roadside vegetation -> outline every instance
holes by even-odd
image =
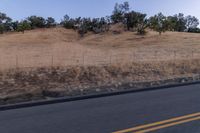
[[[14,21],[4,13],[0,13],[0,33],[6,35],[0,35],[1,42],[0,55],[0,105],[4,104],[52,98],[66,96],[70,97],[79,95],[92,94],[104,92],[109,92],[132,88],[136,89],[145,87],[199,80],[200,76],[200,59],[200,34],[191,34],[194,33],[200,33],[199,24],[199,20],[194,16],[186,16],[180,13],[170,16],[165,16],[162,12],[148,18],[146,13],[137,12],[131,9],[128,2],[120,4],[116,3],[112,15],[99,18],[72,18],[68,15],[64,15],[61,22],[57,22],[53,17],[44,18],[39,16],[30,16],[23,20],[19,21]],[[5,34],[13,32],[13,34]]]
[[[30,16],[23,20],[19,21],[14,21],[8,16],[4,13],[0,13],[0,33],[2,34],[6,32],[11,32],[16,31],[24,33],[26,30],[30,30],[40,28],[49,28],[53,27],[60,26],[64,27],[68,29],[73,29],[77,31],[82,38],[87,32],[92,32],[96,34],[105,32],[109,32],[110,26],[115,24],[120,23],[124,25],[124,31],[134,31],[143,36],[146,32],[147,27],[148,28],[158,32],[160,35],[164,32],[167,31],[190,32],[196,33],[200,33],[200,29],[198,28],[199,20],[194,16],[189,15],[185,17],[183,13],[179,13],[171,16],[166,16],[161,13],[155,15],[148,18],[146,14],[130,10],[129,2],[125,2],[121,4],[116,3],[114,7],[113,13],[109,16],[98,18],[80,18],[82,17],[75,18],[71,18],[67,15],[65,15],[60,23],[56,22],[54,18],[51,17],[45,18],[38,16]]]
[[[63,97],[64,96],[68,97],[109,92],[115,92],[120,90],[135,89],[141,89],[145,87],[153,87],[162,85],[166,85],[178,83],[182,83],[190,81],[196,81],[200,79],[200,76],[196,73],[200,71],[199,67],[200,63],[199,59],[190,60],[180,60],[175,62],[171,61],[164,61],[152,63],[150,62],[144,62],[129,64],[123,64],[104,66],[97,66],[83,67],[79,66],[75,67],[69,67],[61,68],[63,67],[51,68],[39,68],[28,70],[11,70],[6,73],[0,72],[0,105],[31,101],[36,100],[40,100]]]

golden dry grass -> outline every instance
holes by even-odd
[[[91,92],[107,92],[120,90],[120,86],[128,83],[132,89],[141,88],[154,85],[155,86],[166,84],[174,84],[172,83],[200,80],[199,72],[200,73],[200,59],[190,60],[182,60],[178,62],[170,61],[163,61],[152,63],[143,62],[143,63],[118,64],[106,66],[90,66],[84,67],[80,66],[72,67],[65,67],[47,68],[49,67],[42,68],[38,68],[24,69],[15,71],[16,69],[6,72],[0,72],[0,104],[12,103],[56,97],[67,96],[72,96],[76,95],[87,94]],[[136,84],[141,83],[143,84]]]
[[[88,34],[83,38],[79,38],[76,32],[72,30],[68,30],[61,28],[54,28],[50,29],[41,29],[30,31],[25,32],[25,34],[19,33],[11,33],[0,35],[0,69],[4,70],[5,69],[15,68],[36,67],[62,66],[85,65],[98,65],[122,63],[126,63],[142,61],[150,61],[148,62],[165,60],[200,58],[200,53],[199,49],[200,47],[200,34],[187,33],[167,32],[160,36],[155,32],[151,31],[150,30],[146,36],[139,36],[132,32],[123,32],[120,34],[114,34],[111,32],[103,34]]]
[[[160,36],[156,32],[150,31],[144,36],[139,36],[132,32],[121,32],[121,34],[114,34],[111,32],[103,34],[95,34],[89,33],[84,38],[80,38],[75,31],[61,28],[54,28],[52,29],[41,29],[25,32],[25,34],[19,33],[11,33],[0,35],[0,69],[4,72],[0,72],[0,104],[4,104],[9,102],[13,103],[23,101],[27,101],[39,98],[39,99],[49,97],[49,95],[54,95],[59,94],[71,96],[74,92],[82,93],[84,91],[90,90],[100,86],[109,85],[117,85],[129,82],[132,83],[144,81],[154,81],[177,77],[192,77],[195,75],[200,73],[200,34],[183,33],[171,32],[167,32]]]

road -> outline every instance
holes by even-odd
[[[176,87],[172,88],[150,91],[141,92],[93,99],[70,102],[48,105],[26,108],[4,111],[0,111],[0,132],[3,133],[113,133],[111,132],[119,133],[136,132],[141,133],[145,132],[166,133],[200,133],[200,85],[190,85],[188,86]]]

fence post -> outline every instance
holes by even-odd
[[[83,66],[85,66],[85,54],[84,52],[82,56]]]
[[[112,53],[110,56],[110,66],[112,62]]]
[[[17,70],[19,66],[18,61],[18,55],[16,55],[16,68]]]
[[[176,60],[176,59],[177,54],[175,50],[174,52],[174,60]]]
[[[54,66],[54,56],[52,54],[51,61],[51,65],[53,69]]]
[[[192,60],[194,57],[194,51],[192,49]]]
[[[132,60],[132,64],[135,60],[135,53],[133,51]]]
[[[176,54],[177,54],[175,50],[174,53],[174,59],[173,63],[174,61],[173,71],[173,75],[175,75],[176,63]]]
[[[155,57],[155,61],[157,58],[157,52],[159,51],[155,51],[155,56],[154,54]]]

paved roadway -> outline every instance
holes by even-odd
[[[115,96],[92,99],[49,105],[34,107],[4,111],[0,111],[0,133],[110,133],[118,131],[117,133],[137,132],[140,133],[144,132],[161,133],[200,133],[200,85],[190,85],[188,86],[171,88],[167,89],[133,93]],[[144,125],[142,129],[140,125]],[[137,131],[133,130],[137,127]]]

